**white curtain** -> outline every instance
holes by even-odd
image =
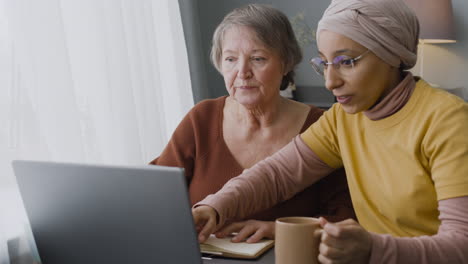
[[[187,57],[178,2],[172,0],[0,0],[0,264],[11,263],[16,256],[29,254],[27,235],[27,222],[10,162],[15,159],[24,159],[130,165],[145,164],[158,155],[183,116],[193,105]],[[5,253],[7,241],[10,245],[10,255]]]

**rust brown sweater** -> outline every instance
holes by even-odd
[[[149,164],[158,165],[180,167],[184,168],[188,184],[190,198],[192,205],[203,199],[208,195],[217,192],[228,180],[241,174],[245,168],[241,167],[232,155],[224,140],[222,130],[223,112],[226,96],[215,99],[205,100],[197,104],[184,118],[177,128],[168,144],[159,157],[154,160]],[[332,175],[318,182],[289,200],[279,204],[272,208],[249,217],[246,219],[271,220],[285,216],[323,216],[332,221],[337,221],[349,218],[355,218],[348,189],[344,169],[336,170]],[[311,106],[308,116],[300,132],[304,131],[322,115],[324,110]]]

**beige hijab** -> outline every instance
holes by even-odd
[[[319,22],[317,30],[317,42],[319,39],[321,30],[328,30],[345,36],[364,46],[370,50],[384,61],[394,67],[400,67],[404,70],[412,68],[415,65],[417,57],[417,47],[419,35],[419,23],[415,14],[402,0],[333,0],[330,5],[326,10],[322,18]]]

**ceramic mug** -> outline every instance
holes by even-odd
[[[317,218],[307,217],[285,217],[276,219],[275,230],[275,264],[318,264],[319,245],[321,239],[322,229]]]

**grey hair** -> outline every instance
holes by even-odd
[[[302,52],[293,30],[290,22],[286,15],[280,11],[268,5],[258,4],[250,4],[245,6],[235,9],[226,15],[223,20],[218,26],[214,32],[210,57],[211,61],[217,70],[221,73],[222,44],[225,32],[233,26],[245,26],[253,30],[256,34],[258,39],[265,45],[278,53],[288,73],[283,78],[280,88],[282,90],[286,89],[289,83],[294,83],[294,68],[299,64],[302,59]]]

